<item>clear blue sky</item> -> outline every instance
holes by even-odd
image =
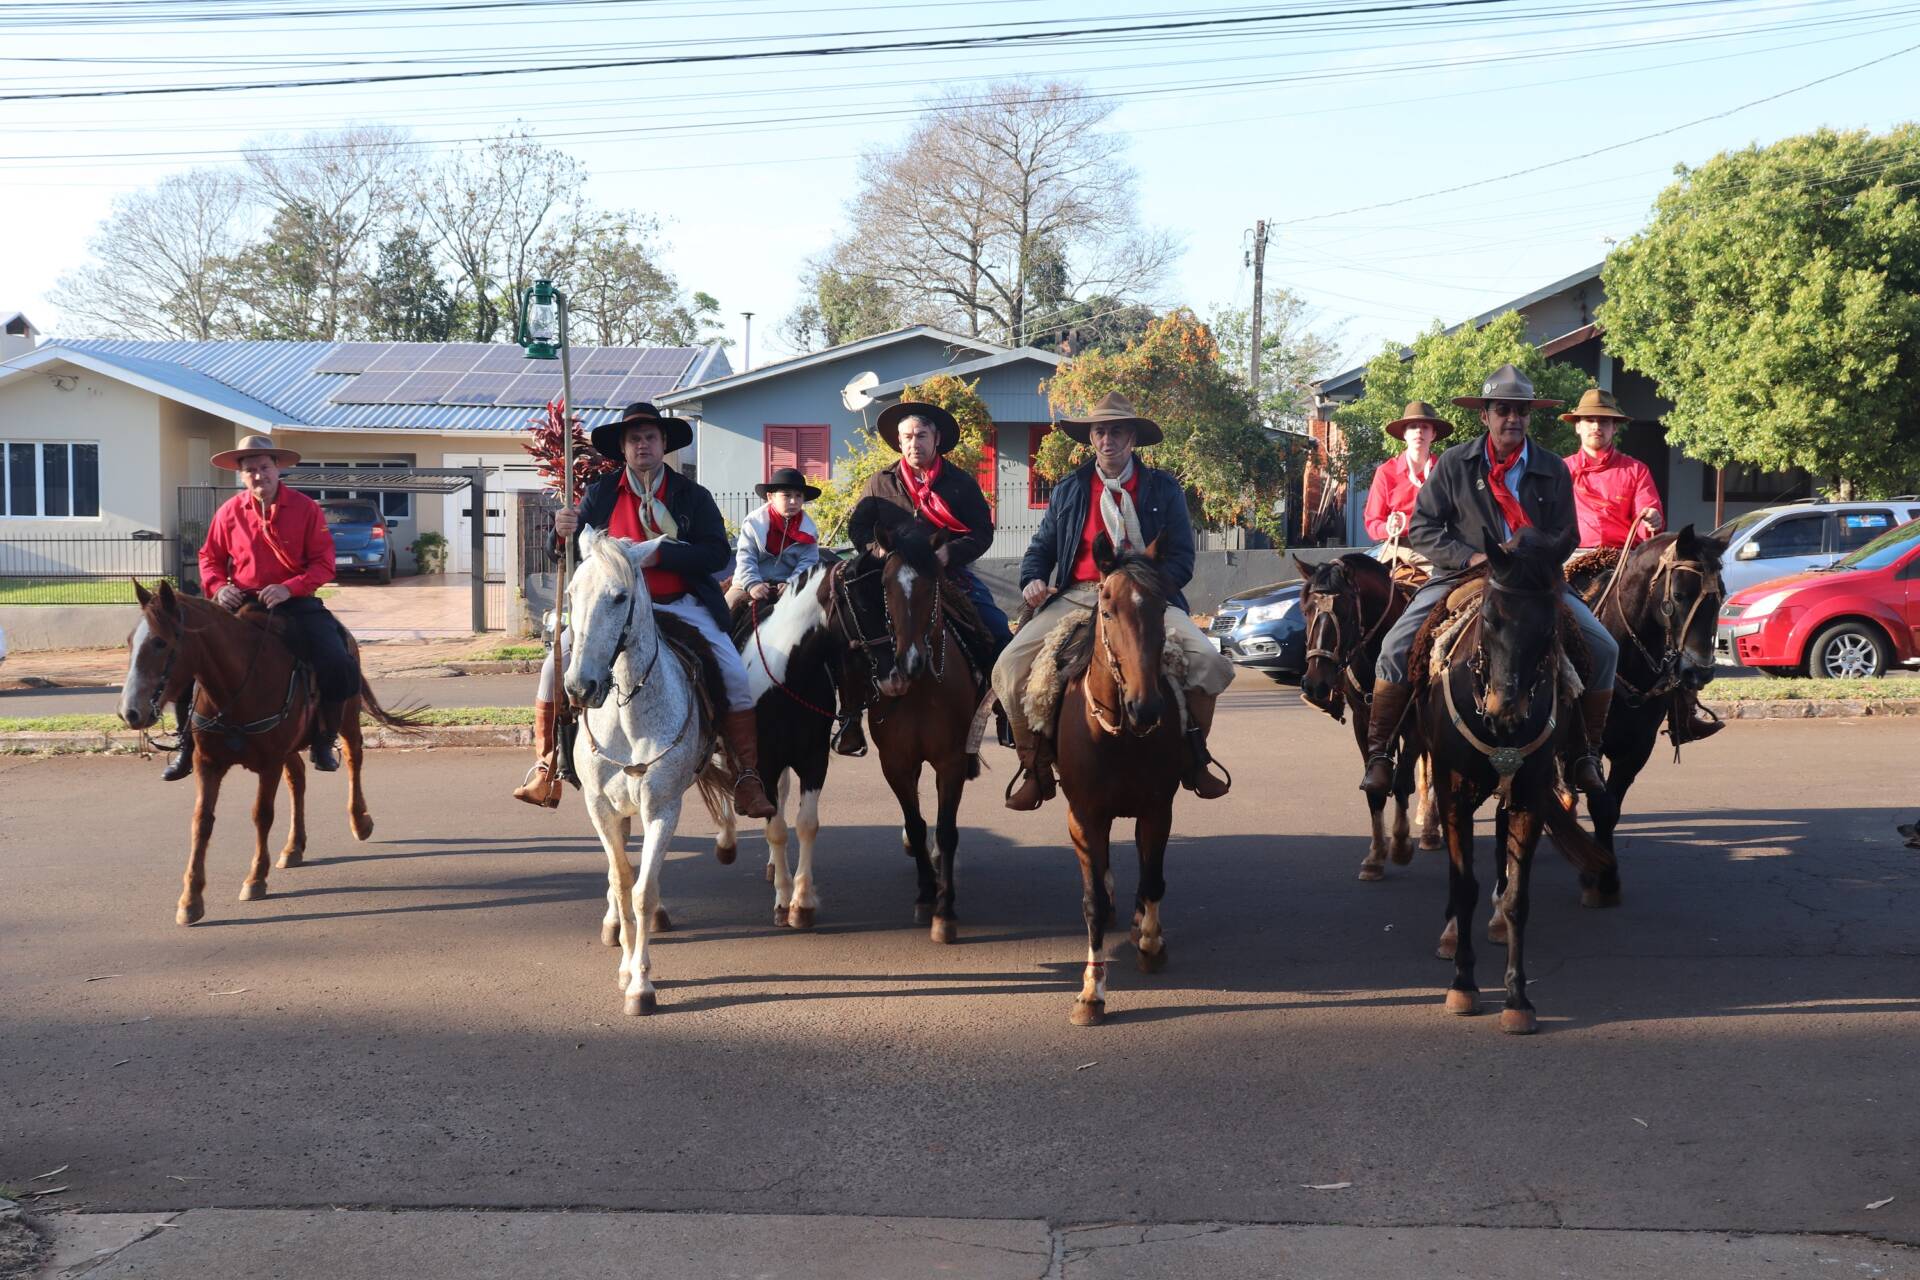
[[[1239,0],[972,0],[966,3],[767,0],[563,0],[436,14],[378,12],[409,0],[144,0],[165,9],[236,15],[297,8],[309,16],[100,25],[130,8],[123,0],[17,2],[0,9],[0,94],[321,77],[926,39],[942,36],[1292,14],[1289,22],[971,49],[533,75],[398,85],[0,103],[0,310],[22,309],[56,336],[61,326],[55,279],[85,260],[87,239],[117,195],[194,164],[231,163],[246,142],[354,122],[391,123],[444,147],[520,122],[588,164],[594,201],[660,215],[680,282],[718,296],[737,342],[742,311],[755,311],[754,362],[781,354],[776,324],[795,303],[801,264],[835,237],[862,152],[900,139],[917,103],[936,89],[1016,75],[1074,79],[1117,103],[1110,126],[1131,136],[1144,220],[1174,231],[1185,248],[1160,301],[1210,310],[1251,291],[1244,253],[1256,217],[1274,223],[1267,277],[1308,297],[1323,325],[1342,328],[1345,365],[1437,318],[1454,322],[1600,260],[1608,241],[1636,231],[1675,165],[1821,126],[1886,128],[1916,115],[1916,51],[1703,123],[1682,126],[1920,44],[1920,0],[1534,0],[1315,18],[1304,15],[1383,5],[1380,0],[1254,4]],[[1587,159],[1442,195],[1427,194],[1668,131]]]

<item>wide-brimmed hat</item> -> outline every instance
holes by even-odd
[[[1128,401],[1117,392],[1109,392],[1084,418],[1062,418],[1057,425],[1069,438],[1082,445],[1089,444],[1091,428],[1096,425],[1122,425],[1132,427],[1135,433],[1135,447],[1146,447],[1163,441],[1164,433],[1156,422],[1137,413]]]
[[[937,451],[944,455],[956,446],[960,437],[960,427],[953,414],[937,405],[920,402],[903,401],[888,407],[879,414],[877,421],[877,432],[886,445],[898,452],[900,448],[897,429],[900,422],[908,417],[917,417],[934,425],[937,432]]]
[[[768,481],[754,486],[754,492],[764,499],[772,492],[778,490],[798,490],[808,502],[820,497],[821,490],[808,484],[803,473],[792,467],[783,467],[775,470]]]
[[[1526,402],[1534,409],[1560,407],[1565,402],[1558,400],[1537,398],[1532,382],[1514,365],[1506,363],[1485,380],[1480,396],[1455,397],[1452,403],[1458,406],[1481,410],[1493,402]]]
[[[1406,432],[1411,426],[1424,423],[1433,427],[1436,441],[1450,434],[1454,424],[1440,416],[1435,408],[1426,402],[1415,400],[1406,404],[1402,417],[1386,424],[1383,428],[1387,434],[1404,441]]]
[[[635,402],[626,406],[619,419],[595,428],[591,434],[591,441],[597,452],[616,462],[625,463],[625,457],[621,446],[626,428],[638,425],[657,425],[662,433],[665,452],[672,452],[686,447],[693,442],[693,426],[688,420],[663,414],[650,402]]]
[[[1620,410],[1612,392],[1597,387],[1586,390],[1573,410],[1560,416],[1562,421],[1572,423],[1584,418],[1614,419],[1620,422],[1632,422],[1631,416]]]
[[[266,453],[273,456],[276,466],[283,469],[296,465],[302,456],[296,451],[277,445],[269,435],[252,435],[243,438],[237,447],[216,454],[208,461],[213,467],[238,472],[240,458],[250,454]]]

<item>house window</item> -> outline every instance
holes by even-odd
[[[1048,506],[1053,485],[1053,481],[1041,474],[1034,466],[1042,446],[1053,428],[1044,424],[1033,427],[1030,432],[1027,458],[1028,470],[1028,505],[1030,509],[1043,509]]]
[[[0,441],[0,515],[16,518],[98,517],[99,513],[99,445],[94,442],[26,442]]]
[[[373,490],[327,489],[323,490],[302,490],[318,500],[347,499],[360,499],[377,503],[385,519],[403,520],[411,518],[411,493]],[[330,469],[393,469],[410,467],[411,463],[397,460],[377,461],[310,461],[309,465],[323,466]]]
[[[783,467],[795,467],[810,480],[830,478],[830,428],[826,425],[785,425],[767,424],[764,429],[764,459],[763,482],[771,479],[772,472]]]

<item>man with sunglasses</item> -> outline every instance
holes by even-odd
[[[1435,565],[1435,576],[1418,592],[1382,642],[1369,723],[1367,769],[1360,788],[1374,796],[1386,796],[1392,781],[1391,745],[1406,712],[1411,690],[1407,667],[1416,633],[1429,615],[1459,584],[1468,571],[1484,563],[1488,544],[1503,543],[1524,527],[1533,526],[1571,551],[1579,535],[1571,475],[1561,458],[1528,438],[1527,425],[1534,410],[1559,407],[1563,402],[1536,398],[1533,384],[1511,363],[1485,380],[1481,395],[1454,398],[1453,404],[1478,410],[1486,431],[1485,439],[1446,450],[1421,490],[1408,533],[1409,543]],[[1566,591],[1562,596],[1580,626],[1591,661],[1590,682],[1581,702],[1587,751],[1574,761],[1573,785],[1591,794],[1605,787],[1598,758],[1615,676],[1619,648],[1578,596]]]

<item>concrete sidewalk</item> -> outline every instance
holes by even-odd
[[[40,1221],[53,1238],[56,1254],[41,1275],[62,1280],[197,1280],[243,1275],[253,1280],[419,1280],[548,1277],[634,1280],[739,1277],[852,1280],[943,1275],[995,1280],[1093,1280],[1177,1276],[1352,1280],[1404,1277],[1427,1280],[1537,1280],[1542,1277],[1668,1280],[1767,1280],[1813,1276],[1902,1277],[1920,1276],[1920,1252],[1857,1237],[1414,1226],[1404,1228],[1243,1224],[1101,1224],[1055,1227],[1041,1221],[727,1214],[324,1209],[320,1210],[202,1210],[176,1214],[60,1215]]]

